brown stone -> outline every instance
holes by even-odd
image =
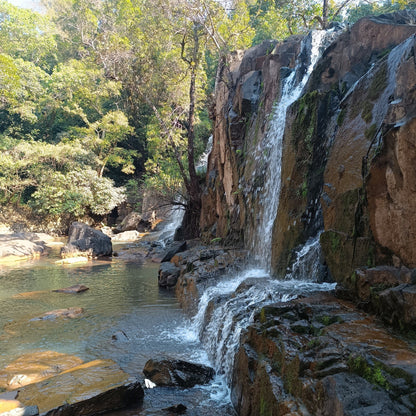
[[[69,369],[78,366],[84,361],[78,357],[52,351],[44,351],[25,354],[15,360],[0,371],[0,388],[5,388],[9,390],[13,390],[23,386],[41,381]]]

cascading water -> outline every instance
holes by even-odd
[[[269,269],[271,257],[271,246],[273,226],[279,203],[281,179],[281,163],[283,139],[285,129],[287,108],[299,98],[320,55],[320,50],[333,36],[332,31],[311,31],[303,42],[300,56],[306,60],[300,59],[294,70],[281,82],[281,98],[274,107],[271,121],[264,142],[258,146],[262,148],[258,154],[266,155],[266,162],[265,183],[261,197],[263,209],[260,218],[260,222],[257,226],[251,242],[251,251],[266,269]]]
[[[274,108],[273,116],[264,142],[257,150],[257,155],[266,155],[266,179],[262,195],[263,207],[260,223],[256,230],[251,246],[252,251],[264,269],[252,269],[238,275],[224,277],[217,284],[207,288],[200,299],[198,312],[194,318],[193,323],[206,349],[210,359],[218,373],[226,375],[229,383],[231,379],[234,357],[238,347],[241,333],[247,328],[256,313],[262,306],[280,301],[288,301],[299,295],[318,290],[331,290],[335,285],[316,283],[319,272],[319,236],[311,240],[297,251],[297,259],[285,280],[276,280],[271,278],[268,272],[271,254],[271,234],[279,202],[282,146],[287,108],[299,98],[319,57],[320,49],[335,36],[331,33],[320,31],[313,31],[304,40],[298,64],[291,74],[282,81],[281,98]]]

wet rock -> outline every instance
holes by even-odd
[[[14,399],[15,395],[14,393],[6,393],[4,394],[0,394],[0,415],[5,416],[37,416],[39,413],[39,409],[35,406],[30,406],[26,407],[22,406],[20,402]]]
[[[199,384],[206,384],[212,380],[214,373],[213,369],[204,365],[192,363],[180,360],[168,359],[156,360],[152,360],[147,361],[143,370],[144,375],[158,386],[174,386],[184,388],[189,388]]]
[[[166,262],[161,264],[159,269],[158,278],[158,285],[161,287],[170,288],[175,287],[180,274],[181,269],[173,264],[174,263]]]
[[[187,245],[186,241],[177,241],[179,242],[174,242],[169,245],[166,249],[163,257],[162,258],[161,262],[169,262],[175,254],[182,252],[186,250]]]
[[[29,384],[35,383],[53,376],[82,364],[83,360],[78,357],[53,351],[44,351],[27,354],[24,354],[8,365],[4,369],[0,370],[0,388],[4,388],[9,390],[13,390]]]
[[[90,289],[84,285],[80,284],[76,284],[78,285],[75,285],[65,288],[53,290],[53,292],[64,293],[72,294],[81,293],[86,291]]]
[[[46,313],[38,317],[33,318],[29,321],[46,321],[60,319],[71,319],[78,318],[84,312],[83,308],[77,307],[70,307],[70,308],[54,310]]]
[[[123,408],[141,401],[144,393],[139,382],[125,373],[111,360],[96,360],[79,366],[39,383],[28,385],[18,390],[15,398],[24,406],[38,406],[40,414],[52,416],[91,416]]]
[[[90,257],[107,257],[112,255],[112,247],[111,238],[100,231],[80,222],[75,222],[70,225],[68,236],[68,242],[61,250],[61,254],[62,258],[69,257],[85,256]]]
[[[323,392],[323,396],[320,401],[320,407],[322,416],[342,416],[346,415],[357,416],[376,416],[380,415],[387,416],[410,416],[412,413],[408,408],[394,401],[382,390],[373,385],[366,380],[354,374],[340,373],[326,377],[318,383],[318,391]]]

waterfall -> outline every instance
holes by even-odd
[[[261,262],[262,266],[269,270],[271,257],[271,247],[273,227],[279,203],[281,180],[281,165],[282,149],[287,109],[301,96],[303,90],[316,63],[320,56],[321,50],[333,36],[333,31],[311,31],[303,41],[296,68],[281,82],[281,98],[274,107],[271,121],[264,141],[260,146],[262,151],[257,154],[267,155],[265,162],[266,168],[265,175],[266,179],[262,191],[263,209],[251,242],[251,249],[257,260]],[[306,62],[300,59],[306,57]]]
[[[325,283],[321,284],[317,283],[321,274],[319,234],[297,250],[295,262],[284,280],[276,280],[271,278],[268,272],[271,256],[271,234],[279,202],[282,148],[287,108],[301,96],[303,90],[324,46],[334,38],[334,34],[322,31],[312,31],[303,41],[297,65],[282,82],[280,100],[274,107],[268,131],[262,144],[256,149],[255,157],[259,163],[259,157],[265,157],[264,162],[266,179],[260,196],[263,201],[262,214],[250,247],[262,268],[248,270],[241,274],[222,277],[220,281],[206,289],[200,298],[198,311],[193,320],[194,327],[206,349],[208,355],[217,372],[226,376],[229,384],[231,380],[234,358],[238,348],[241,334],[250,324],[261,307],[271,303],[288,301],[302,294],[320,290],[327,291],[334,288],[333,284]]]

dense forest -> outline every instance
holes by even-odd
[[[210,112],[216,83],[223,67],[231,63],[232,51],[249,48],[267,39],[282,40],[291,35],[328,27],[335,21],[351,23],[368,14],[381,13],[412,6],[404,2],[362,3],[303,0],[237,0],[226,2],[205,0],[44,0],[42,13],[16,7],[4,0],[0,0],[0,196],[3,215],[25,215],[59,227],[86,216],[101,220],[124,201],[132,209],[140,211],[143,194],[148,191],[166,203],[183,202],[191,213],[199,213],[201,188],[204,173],[196,169],[195,162],[204,149],[211,132]]]

